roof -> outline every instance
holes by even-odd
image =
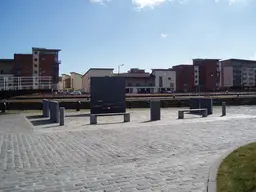
[[[170,68],[168,69],[152,69],[152,72],[157,71],[172,71],[174,70]]]
[[[146,78],[151,76],[151,74],[149,73],[121,73],[119,74],[115,74],[115,76],[124,77],[139,78]]]
[[[191,64],[179,64],[181,65],[176,65],[171,68],[185,67],[193,67],[193,65]]]
[[[9,63],[15,62],[14,61],[14,59],[1,59],[0,57],[0,62]]]
[[[75,72],[70,72],[72,75],[72,73],[82,76],[82,74]]]
[[[232,58],[228,59],[220,60],[221,61],[238,61],[245,62],[256,63],[256,60],[251,60],[241,59],[237,59]]]
[[[70,76],[70,75],[63,73],[65,74],[60,74],[63,75],[71,77]]]
[[[45,51],[54,52],[58,52],[62,50],[60,49],[54,49],[40,48],[32,47],[32,50],[39,51]]]
[[[113,68],[90,68],[86,73],[85,72],[83,76],[82,74],[82,77],[86,75],[89,71],[94,70],[109,70],[113,71],[115,69]]]
[[[208,61],[212,61],[221,60],[219,59],[208,59],[200,58],[196,58],[191,60],[194,60],[192,61],[197,60],[203,60],[206,61],[204,60]]]

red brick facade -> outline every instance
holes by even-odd
[[[194,90],[194,70],[193,65],[176,65],[178,66],[173,66],[173,68],[172,68],[176,73],[176,91],[179,92],[193,92]]]
[[[40,72],[39,76],[51,76],[53,79],[53,83],[58,83],[59,73],[59,65],[55,60],[55,55],[53,54],[40,54],[39,59],[39,69],[40,67],[39,74]],[[32,54],[14,54],[14,75],[17,76],[33,76],[33,58]]]
[[[200,91],[213,91],[217,89],[218,87],[216,86],[218,81],[219,81],[219,75],[217,71],[219,59],[194,59],[193,61],[193,65],[195,66],[199,66],[199,79]]]

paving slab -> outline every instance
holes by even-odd
[[[0,191],[120,191],[169,191],[176,192],[206,191],[208,175],[213,162],[228,150],[246,142],[255,141],[256,129],[255,130],[256,114],[253,109],[247,107],[241,108],[231,108],[227,116],[222,118],[216,114],[206,118],[192,116],[182,120],[177,120],[177,110],[167,109],[162,110],[162,120],[155,122],[144,122],[149,116],[148,110],[132,110],[135,118],[129,123],[118,123],[119,119],[101,119],[100,125],[89,125],[85,122],[87,117],[70,117],[64,127],[53,127],[47,128],[43,125],[35,126],[33,131],[28,132],[24,131],[0,132]],[[114,125],[106,122],[108,121],[116,121]]]

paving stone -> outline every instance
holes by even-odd
[[[84,191],[88,192],[97,191],[125,191],[172,191],[177,192],[206,191],[206,184],[210,168],[214,161],[225,152],[246,142],[255,141],[256,129],[256,113],[254,107],[230,107],[227,117],[219,117],[222,108],[214,108],[214,115],[204,118],[188,115],[182,120],[177,120],[177,109],[163,109],[161,113],[163,116],[161,121],[144,123],[141,122],[148,120],[149,110],[131,110],[131,123],[103,124],[106,123],[122,121],[121,117],[99,118],[99,125],[87,125],[89,118],[85,117],[68,117],[64,127],[36,127],[32,129],[22,115],[6,116],[0,116],[0,191]]]

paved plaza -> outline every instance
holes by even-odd
[[[131,110],[131,122],[122,124],[122,117],[100,117],[98,121],[99,125],[89,125],[88,111],[76,112],[68,112],[65,126],[61,127],[55,124],[46,124],[47,120],[37,117],[26,119],[24,115],[0,115],[0,191],[27,191],[47,191],[51,192],[58,191],[112,192],[119,191],[127,192],[134,191],[142,192],[151,191],[192,192],[206,192],[208,175],[211,167],[216,159],[231,149],[247,142],[256,141],[256,109],[252,107],[232,107],[227,109],[227,117],[220,117],[221,108],[214,108],[214,115],[204,118],[197,116],[185,115],[185,120],[177,120],[177,109],[162,109],[162,121],[149,122],[149,109]]]

